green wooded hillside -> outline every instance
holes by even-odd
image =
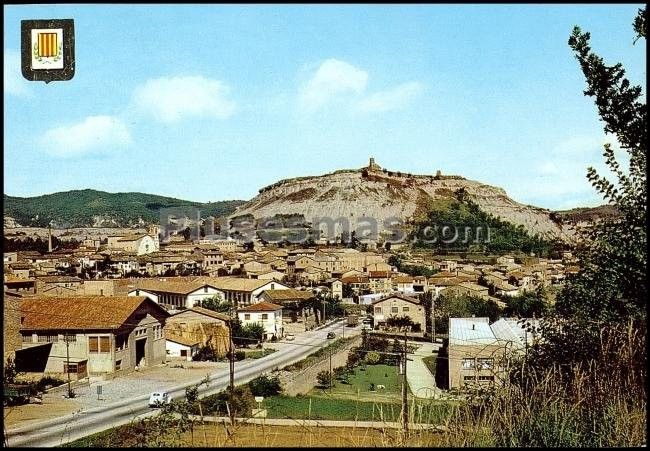
[[[61,192],[33,197],[16,197],[4,195],[4,215],[12,217],[20,224],[24,226],[46,227],[53,220],[58,226],[77,227],[93,226],[93,216],[99,216],[116,220],[116,226],[127,226],[138,222],[140,218],[148,223],[158,223],[160,208],[184,206],[192,206],[200,209],[202,217],[212,216],[217,217],[231,214],[243,201],[236,200],[202,203],[143,193],[110,193],[90,189]]]

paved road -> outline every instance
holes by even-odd
[[[422,358],[434,355],[433,351],[439,349],[442,345],[439,343],[430,343],[412,342],[420,347],[416,349],[414,354],[409,355],[409,359],[407,367],[407,380],[412,393],[418,398],[433,399],[440,397],[441,391],[436,385],[435,380],[435,375],[432,375]]]
[[[8,446],[53,447],[129,422],[133,419],[154,415],[158,412],[148,407],[149,392],[139,396],[127,399],[106,406],[86,410],[54,419],[8,430],[6,434]],[[326,339],[327,332],[336,332],[337,338],[342,336],[345,321],[341,320],[321,329],[304,333],[293,342],[273,343],[279,351],[257,360],[237,362],[235,366],[235,384],[242,384],[264,372],[285,366],[303,359],[308,355],[327,345],[331,341]],[[203,396],[216,393],[227,387],[229,382],[229,372],[222,370],[211,375],[209,385],[200,387],[199,394]],[[174,399],[184,399],[186,388],[199,382],[202,378],[167,389]]]

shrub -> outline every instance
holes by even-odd
[[[244,360],[246,358],[246,354],[245,352],[240,350],[241,351],[235,351],[235,360],[238,361]]]
[[[248,385],[235,387],[232,402],[230,409],[234,411],[235,416],[247,417],[251,412],[251,410],[255,404],[253,395]],[[228,415],[228,410],[226,403],[230,404],[230,394],[228,389],[213,395],[208,396],[200,400],[203,414],[209,414]],[[198,407],[192,409],[193,413],[198,413]]]
[[[324,370],[317,374],[317,381],[320,387],[324,388],[328,388],[331,386],[332,382],[332,375],[330,371]]]
[[[61,385],[65,383],[64,381],[58,378],[49,376],[44,376],[37,382],[35,386],[38,391],[42,392],[52,387],[56,387]]]
[[[366,363],[372,365],[378,364],[379,363],[381,359],[381,355],[377,352],[375,351],[371,351],[366,354],[365,359]]]
[[[199,350],[192,358],[193,361],[217,361],[218,357],[215,352],[213,348],[209,345],[203,345]]]
[[[268,397],[280,394],[282,392],[282,388],[278,375],[272,377],[262,374],[248,383],[248,385],[253,396],[259,396]]]

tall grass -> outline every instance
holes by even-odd
[[[568,365],[554,365],[548,368],[527,367],[524,359],[519,375],[510,383],[485,395],[472,399],[453,414],[449,422],[449,433],[443,436],[447,446],[478,446],[591,447],[638,446],[646,443],[646,348],[645,331],[630,327],[601,330],[600,341],[593,344],[599,351],[598,356],[585,362]]]

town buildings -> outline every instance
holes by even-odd
[[[16,365],[21,372],[72,373],[78,377],[132,370],[137,366],[151,366],[164,362],[166,357],[165,342],[163,331],[169,313],[148,297],[142,296],[71,296],[67,297],[35,297],[23,299],[20,308],[21,320],[20,333],[22,337],[22,348],[16,351]]]

